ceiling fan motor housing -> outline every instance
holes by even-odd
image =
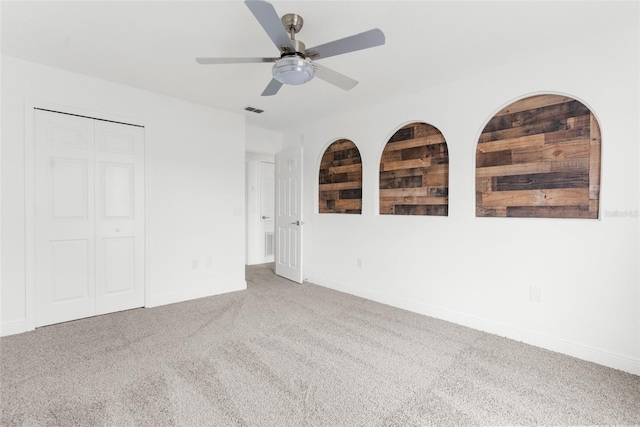
[[[305,56],[304,53],[306,49],[305,45],[302,41],[294,39],[291,39],[291,42],[295,50],[291,51],[289,47],[282,49],[285,55],[286,54],[291,54],[296,53],[300,55],[301,56]]]

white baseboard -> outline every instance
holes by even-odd
[[[247,289],[247,285],[245,280],[233,282],[230,281],[223,284],[210,287],[196,289],[183,292],[174,293],[163,295],[150,297],[147,301],[145,306],[150,308],[170,304],[191,300],[206,297],[228,293]]]
[[[344,283],[320,276],[307,275],[306,280],[315,284],[377,302],[432,317],[447,321],[478,330],[494,334],[539,347],[634,374],[640,376],[640,360],[629,358],[582,345],[514,327],[497,322],[476,317],[408,299],[402,298]]]
[[[175,293],[151,298],[147,302],[146,307],[155,307],[184,301],[227,293],[247,289],[246,281],[242,280],[234,283],[228,282],[221,286],[217,285],[214,289],[210,287],[197,289],[186,292]],[[23,333],[29,331],[26,320],[21,320],[0,324],[0,337]]]
[[[22,321],[17,321],[6,323],[0,324],[0,336],[7,336],[22,333],[28,331],[27,324],[26,320],[20,320]]]

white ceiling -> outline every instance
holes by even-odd
[[[4,54],[247,115],[248,124],[280,131],[312,119],[355,109],[509,62],[549,49],[561,49],[580,40],[587,42],[605,31],[627,24],[637,18],[621,12],[620,5],[610,1],[356,1],[272,1],[279,15],[291,12],[299,13],[306,21],[298,37],[309,47],[378,27],[387,36],[384,46],[321,60],[322,64],[358,80],[360,84],[347,93],[316,78],[304,86],[284,86],[276,96],[262,98],[260,94],[271,78],[271,64],[198,65],[193,58],[203,56],[274,57],[279,53],[243,1],[67,1],[1,1],[1,47]],[[266,110],[260,115],[242,112],[249,105]]]

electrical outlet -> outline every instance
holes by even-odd
[[[199,260],[197,259],[192,259],[192,269],[194,269],[194,270],[199,268]]]
[[[212,256],[207,256],[206,259],[206,267],[212,267],[213,263],[213,261]]]
[[[363,259],[361,258],[357,258],[357,268],[359,269],[363,269]]]

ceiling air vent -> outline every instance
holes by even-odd
[[[264,110],[249,106],[248,106],[244,108],[246,111],[252,112],[258,114],[263,113],[264,111]]]

